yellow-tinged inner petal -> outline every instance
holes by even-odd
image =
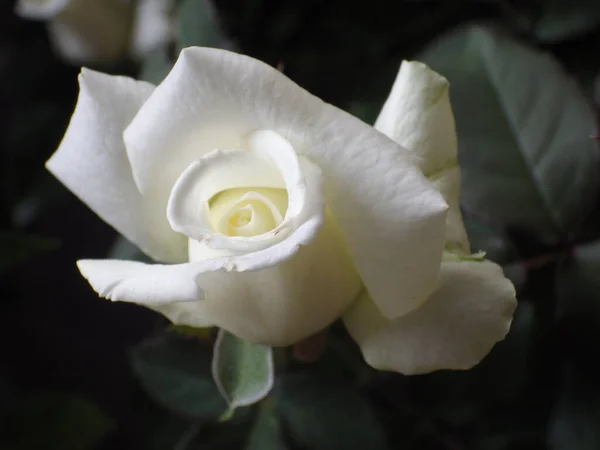
[[[287,210],[288,198],[286,189],[268,188],[235,188],[223,191],[215,195],[209,202],[209,212],[212,226],[215,231],[227,236],[242,236],[249,237],[264,234],[276,228],[281,222]]]

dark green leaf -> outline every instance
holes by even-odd
[[[137,433],[137,441],[144,450],[155,450],[176,449],[178,444],[187,439],[199,426],[178,416],[171,414],[159,405],[155,404],[151,405],[161,411],[149,408],[140,409],[135,418],[139,421]]]
[[[171,413],[147,397],[144,396],[136,400],[135,407],[136,434],[135,441],[139,448],[147,450],[238,450],[244,447],[252,421],[252,408],[238,409],[234,417],[226,423],[202,423],[186,420],[180,416]]]
[[[474,221],[475,220],[465,219],[465,224],[473,252],[484,251],[486,258],[503,266],[505,276],[509,278],[517,288],[517,292],[526,282],[527,272],[522,263],[518,260],[519,256],[513,243],[503,229]]]
[[[202,428],[191,428],[187,435],[182,436],[181,440],[179,440],[173,450],[239,450],[244,448],[247,436],[247,431],[245,428],[225,426],[219,426],[209,430]]]
[[[451,84],[451,98],[456,119],[459,142],[459,159],[462,169],[462,202],[468,215],[483,218],[486,222],[521,228],[537,234],[542,241],[553,243],[581,225],[595,199],[599,180],[597,175],[598,151],[596,143],[589,138],[596,128],[594,113],[575,85],[552,58],[486,29],[470,28],[444,37],[423,55],[422,59],[448,78]]]
[[[597,379],[589,379],[589,374],[581,373],[571,364],[566,364],[563,368],[563,384],[559,394],[558,401],[552,412],[549,424],[548,435],[548,442],[550,450],[597,450],[600,446],[600,429],[598,425],[600,421],[600,388]]]
[[[216,14],[210,1],[208,0],[183,0],[183,1],[177,13],[177,42],[180,49],[190,46],[200,46],[220,48],[225,48],[229,46],[221,31],[219,24],[217,23]]]
[[[174,450],[239,450],[245,447],[250,432],[252,412],[251,408],[240,409],[230,421],[220,423],[201,425],[193,425],[180,436],[174,446]]]
[[[597,0],[545,0],[542,5],[542,12],[536,24],[534,32],[536,38],[545,43],[553,43],[559,41],[568,39],[591,31],[600,24],[600,8]]]
[[[339,362],[333,360],[326,355],[321,363],[309,366],[297,372],[278,375],[275,393],[284,427],[289,433],[293,441],[302,449],[319,450],[383,450],[388,448],[385,431],[372,410],[370,405],[357,388],[342,375]]]
[[[142,385],[152,397],[169,410],[175,413],[196,421],[215,420],[227,410],[227,405],[218,390],[212,378],[210,362],[213,350],[200,340],[185,338],[174,332],[166,332],[158,337],[144,342],[133,349],[131,353],[131,362],[135,373]]]
[[[560,336],[561,344],[570,357],[582,366],[595,372],[600,378],[600,372],[596,371],[595,359],[590,357],[590,348],[597,348],[600,344],[600,241],[574,249],[572,256],[558,265],[555,283],[556,287],[557,302],[556,315],[559,327],[557,332]]]
[[[581,246],[574,249],[572,257],[560,264],[556,279],[557,287],[557,293],[559,300],[559,308],[557,313],[559,317],[578,315],[587,320],[600,321],[600,241],[590,244]]]
[[[139,76],[140,79],[154,84],[158,84],[162,82],[164,78],[168,75],[174,63],[168,55],[168,49],[164,48],[159,48],[154,50],[145,56],[142,65]]]
[[[261,406],[250,433],[245,450],[285,450],[281,428],[280,419],[277,414],[273,400],[266,400]]]
[[[465,224],[473,252],[477,252],[482,251],[486,253],[486,258],[500,264],[513,261],[518,257],[517,251],[509,238],[503,229],[469,219],[465,219]]]

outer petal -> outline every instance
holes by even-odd
[[[455,164],[457,153],[457,141],[454,120],[449,100],[448,81],[422,63],[403,61],[392,89],[375,123],[377,129],[413,152],[423,172],[427,174],[443,169],[448,163]]]
[[[66,59],[76,64],[92,62],[100,62],[113,61],[122,57],[128,49],[132,18],[131,3],[125,0],[71,0],[67,6],[49,23],[50,38],[58,52]]]
[[[210,270],[215,265],[209,262],[204,263],[171,265],[149,264],[133,261],[113,260],[80,260],[77,264],[82,274],[90,283],[99,295],[111,300],[126,300],[141,302],[150,307],[168,302],[192,302],[204,299],[204,290],[196,284],[196,276],[204,270]]]
[[[317,332],[337,319],[356,297],[362,285],[342,247],[333,225],[330,221],[320,232],[315,245],[300,248],[294,257],[272,268],[249,272],[227,272],[221,265],[224,259],[212,259],[180,265],[166,266],[111,260],[83,260],[78,263],[81,272],[100,295],[115,300],[138,303],[160,312],[177,324],[201,327],[216,325],[252,342],[268,345],[289,345]]]
[[[413,164],[409,153],[391,140],[355,118],[321,101],[300,88],[276,70],[254,59],[221,50],[201,48],[190,48],[183,51],[179,60],[167,78],[157,89],[125,132],[125,138],[136,181],[142,192],[153,196],[158,204],[167,206],[169,190],[183,171],[192,161],[213,150],[243,148],[241,138],[249,132],[262,129],[273,130],[288,140],[297,151],[318,165],[324,173],[327,202],[340,228],[347,248],[365,284],[386,316],[397,317],[419,306],[435,285],[444,238],[446,204]]]
[[[438,288],[423,306],[402,318],[390,321],[381,316],[367,294],[363,295],[344,316],[345,325],[360,347],[368,364],[378,369],[394,371],[406,374],[420,374],[442,369],[469,369],[478,363],[488,354],[495,343],[503,339],[508,332],[516,305],[515,292],[512,283],[504,277],[500,266],[488,261],[443,262]]]
[[[102,218],[153,258],[165,262],[182,262],[187,260],[187,239],[170,228],[166,215],[166,208],[157,207],[140,194],[134,182],[122,138],[122,132],[154,89],[152,85],[123,77],[114,77],[84,69],[80,76],[80,93],[77,105],[69,127],[58,150],[47,163],[47,168],[65,185]]]
[[[463,224],[459,206],[460,176],[457,160],[457,142],[454,119],[450,103],[448,81],[422,63],[404,61],[388,98],[375,124],[375,128],[382,132],[411,151],[424,174],[436,185],[450,206],[450,211],[447,218],[449,233],[447,239],[452,246],[458,246],[466,253],[470,252],[467,235]]]
[[[450,167],[429,178],[437,190],[442,194],[448,203],[449,207],[448,213],[446,219],[446,248],[455,251],[459,251],[467,255],[471,253],[469,239],[465,228],[460,206],[460,170],[458,166]]]

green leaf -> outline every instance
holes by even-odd
[[[0,447],[4,449],[17,450],[39,449],[50,450],[90,450],[95,449],[105,435],[114,428],[114,423],[99,409],[97,405],[85,397],[69,394],[62,394],[45,392],[30,395],[21,401],[19,405],[8,414],[3,415],[0,421]]]
[[[233,425],[230,423],[226,423],[211,427],[191,427],[186,434],[182,435],[173,448],[176,450],[239,450],[245,448],[248,435],[248,427],[242,423],[237,423]]]
[[[177,12],[177,42],[179,49],[191,46],[200,46],[220,48],[228,47],[228,44],[223,35],[216,18],[216,14],[209,0],[184,0],[179,8]]]
[[[244,408],[238,410],[232,420],[226,423],[206,422],[195,420],[186,420],[179,415],[172,414],[164,408],[145,395],[133,397],[133,405],[136,413],[134,419],[135,427],[132,437],[136,443],[136,448],[147,450],[205,450],[214,449],[225,450],[229,449],[238,450],[244,447],[252,422],[252,408]]]
[[[277,414],[274,400],[267,400],[262,404],[251,430],[245,450],[283,450],[286,448],[284,442],[281,427],[280,419]]]
[[[484,218],[485,222],[524,229],[539,236],[545,243],[555,243],[564,235],[579,227],[588,213],[598,191],[598,147],[589,137],[596,128],[594,114],[576,86],[552,58],[486,29],[470,28],[444,37],[423,54],[421,58],[433,68],[448,78],[451,84],[451,98],[456,120],[459,142],[459,160],[462,170],[462,203],[468,215]]]
[[[241,406],[246,406],[257,402],[266,396],[273,386],[274,374],[272,351],[270,347],[254,344],[241,339],[226,331],[221,329],[217,337],[215,344],[212,365],[212,371],[215,382],[219,390],[228,403],[231,409]]]
[[[389,448],[384,428],[377,418],[371,406],[356,387],[341,372],[340,363],[332,358],[331,354],[326,354],[319,363],[307,366],[298,372],[278,375],[275,393],[284,428],[289,431],[292,439],[299,447],[314,450],[384,450]]]
[[[527,272],[525,268],[518,259],[519,256],[515,247],[509,237],[503,229],[485,224],[469,219],[465,219],[465,224],[473,252],[483,252],[486,258],[503,266],[504,273],[513,283],[518,291],[525,283],[527,279]]]
[[[171,411],[184,417],[197,421],[216,421],[221,414],[227,410],[227,406],[212,379],[210,366],[211,350],[202,341],[195,339],[187,339],[174,332],[166,332],[158,337],[148,340],[137,346],[131,352],[131,362],[134,372],[141,384],[154,399]]]
[[[159,48],[152,51],[144,57],[144,61],[143,61],[139,76],[140,79],[154,84],[160,84],[168,74],[173,67],[174,63],[169,56],[167,48]]]
[[[600,240],[586,245],[582,245],[574,249],[572,253],[572,258],[568,259],[559,265],[556,281],[557,283],[557,295],[565,300],[564,304],[570,311],[578,310],[583,311],[585,308],[589,314],[591,308],[597,311],[597,319],[600,321]],[[558,311],[559,316],[567,310],[562,309]]]
[[[597,0],[544,0],[542,8],[542,13],[537,22],[534,30],[534,34],[536,38],[544,43],[552,43],[572,38],[585,33],[593,31],[600,23],[600,8]]]
[[[182,440],[185,441],[196,428],[197,430],[198,425],[179,416],[171,413],[155,402],[151,399],[147,397],[142,405],[139,401],[134,404],[136,413],[135,418],[135,423],[134,438],[139,447],[145,450],[156,450],[175,449]]]
[[[14,231],[6,231],[0,230],[0,271],[7,269],[14,265],[24,261],[32,257],[41,252],[52,250],[58,247],[58,240],[39,236],[26,234]]]
[[[600,346],[600,335],[598,325],[600,318],[600,241],[575,248],[572,253],[572,257],[565,260],[558,265],[555,283],[556,283],[557,304],[556,317],[568,331],[562,338],[565,345],[570,345],[572,349],[572,356],[578,358],[586,364],[590,361],[586,350],[587,346]]]
[[[519,256],[510,239],[503,229],[486,224],[471,219],[465,218],[465,226],[470,240],[472,252],[485,252],[486,258],[500,264],[506,263],[514,260]]]
[[[568,363],[563,366],[562,386],[559,392],[558,400],[550,416],[547,439],[551,450],[595,450],[600,448],[600,429],[598,425],[600,421],[600,390],[596,379],[585,373],[578,371],[572,364]]]

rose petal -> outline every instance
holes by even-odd
[[[197,246],[193,252],[190,247],[190,255],[200,259],[215,257],[214,248],[221,252],[224,248],[229,251],[227,261],[224,265],[228,270],[239,271],[237,272],[263,269],[277,265],[289,259],[297,253],[299,247],[313,243],[325,222],[325,206],[321,195],[322,189],[322,181],[321,172],[318,167],[304,160],[303,165],[303,174],[306,181],[306,196],[304,200],[303,208],[297,216],[291,217],[287,214],[283,221],[274,229],[272,235],[265,237],[262,248],[258,251],[248,253],[242,245],[247,238],[236,240],[237,247],[232,243],[227,244],[225,240],[217,241],[218,246],[213,247],[207,244],[207,252],[203,253],[204,245]],[[287,220],[294,223],[287,229],[284,225]],[[212,238],[215,242],[217,236],[213,234]]]
[[[115,300],[137,303],[158,311],[177,324],[198,327],[219,326],[244,339],[267,345],[289,345],[315,333],[337,319],[356,297],[362,285],[343,249],[334,225],[329,221],[318,235],[315,245],[296,248],[296,254],[284,262],[267,269],[240,273],[223,271],[224,258],[209,259],[191,263],[167,266],[112,260],[83,260],[77,263],[83,275],[100,295]]]
[[[446,248],[466,254],[471,254],[471,249],[468,236],[465,227],[460,207],[460,170],[458,166],[448,168],[434,176],[430,177],[430,180],[435,187],[445,198],[449,206],[448,213],[446,219]]]
[[[248,150],[214,151],[191,164],[183,173],[173,188],[167,209],[167,215],[173,229],[186,235],[215,249],[227,249],[237,253],[264,250],[289,237],[290,233],[297,238],[302,236],[301,242],[291,241],[285,245],[298,245],[312,241],[313,237],[303,234],[294,233],[297,229],[309,230],[304,224],[313,224],[310,228],[312,235],[316,233],[324,218],[325,203],[323,197],[321,172],[318,167],[306,160],[300,161],[294,150],[285,139],[271,131],[258,131],[248,136]],[[235,188],[244,186],[251,187],[286,187],[288,195],[288,206],[283,221],[268,233],[250,237],[227,236],[215,231],[210,218],[209,201],[214,195],[228,187]]]
[[[110,76],[84,69],[79,77],[80,93],[77,106],[68,129],[58,150],[46,164],[48,169],[98,215],[154,259],[166,262],[182,262],[187,260],[187,239],[172,230],[166,218],[166,209],[158,207],[139,193],[133,179],[122,138],[122,131],[154,89],[152,85],[123,77]]]
[[[276,70],[252,58],[216,49],[189,48],[184,50],[170,74],[157,89],[125,132],[125,138],[136,181],[142,192],[155,199],[157,205],[167,205],[169,192],[177,179],[190,163],[216,148],[227,149],[242,148],[242,137],[255,130],[272,130],[290,142],[297,152],[318,165],[324,173],[326,198],[352,258],[365,284],[386,316],[397,317],[419,306],[435,286],[444,240],[446,204],[413,164],[410,154],[401,147],[359,120],[321,101],[300,88]]]
[[[375,123],[376,128],[414,153],[423,172],[427,174],[444,168],[448,162],[455,164],[457,155],[457,142],[454,119],[449,98],[449,84],[446,79],[420,62],[403,61],[391,91]]]
[[[447,221],[448,232],[447,241],[450,246],[459,248],[466,253],[470,253],[468,238],[462,220],[459,203],[460,187],[460,175],[457,159],[457,140],[454,120],[449,97],[449,84],[446,79],[422,63],[404,61],[401,66],[398,75],[390,93],[375,124],[375,128],[411,151],[424,174],[434,183],[450,206]]]
[[[282,178],[288,194],[288,204],[283,223],[293,228],[300,225],[302,221],[314,214],[310,209],[311,204],[321,204],[320,210],[324,209],[323,187],[320,168],[304,158],[299,158],[295,149],[280,135],[270,130],[260,130],[250,134],[247,139],[250,150],[256,153],[276,167]],[[318,175],[318,180],[312,178]]]
[[[204,241],[211,237],[226,239],[224,235],[216,235],[211,221],[209,201],[218,193],[228,189],[233,189],[241,187],[283,187],[283,182],[277,170],[251,152],[242,150],[216,150],[193,162],[182,174],[175,184],[167,208],[167,216],[172,228],[177,231],[199,241]]]
[[[287,206],[287,194],[281,189],[255,190],[245,190],[245,194],[240,194],[239,190],[227,191],[227,193],[237,193],[237,200],[229,201],[226,194],[221,194],[216,201],[211,202],[210,213],[215,230],[223,234],[250,237],[266,233],[276,228],[283,220],[282,212],[285,213]],[[242,224],[236,223],[232,225],[231,221],[242,211],[250,212],[248,222]],[[220,218],[215,221],[216,217]]]
[[[219,269],[218,264],[208,261],[202,263],[165,265],[159,264],[148,264],[134,261],[112,260],[79,260],[77,264],[80,271],[100,296],[115,301],[137,301],[149,306],[173,302],[192,302],[204,299],[204,291],[195,283],[195,278],[201,271]]]
[[[363,295],[344,316],[344,322],[349,332],[359,345],[368,364],[378,369],[398,372],[409,375],[420,374],[442,369],[469,369],[481,361],[490,351],[495,343],[503,339],[509,330],[513,313],[516,307],[515,291],[511,282],[503,276],[502,269],[497,265],[488,261],[443,262],[438,288],[423,306],[409,314],[393,321],[383,318],[367,294]]]

